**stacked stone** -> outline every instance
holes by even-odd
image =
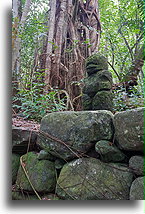
[[[113,107],[112,87],[112,76],[110,72],[108,70],[108,66],[107,59],[103,56],[99,54],[95,54],[86,59],[86,70],[88,75],[89,76],[84,79],[84,84],[82,100],[83,109],[86,110],[108,110],[112,111]]]
[[[12,200],[37,200],[41,198],[41,200],[144,200],[144,181],[145,177],[144,160],[144,108],[138,108],[114,114],[107,110],[89,111],[69,111],[48,113],[41,121],[40,130],[33,136],[30,130],[24,130],[24,127],[13,127],[12,135],[13,139],[12,153],[12,185],[13,183],[12,196]],[[30,133],[32,138],[30,140]],[[36,192],[34,194],[34,188]],[[38,195],[35,194],[37,191]]]

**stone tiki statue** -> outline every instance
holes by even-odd
[[[83,94],[82,99],[83,110],[108,110],[112,111],[113,110],[113,106],[112,87],[112,76],[110,72],[108,70],[108,66],[107,59],[103,56],[97,53],[87,58],[86,62],[86,66],[87,76],[84,80]]]

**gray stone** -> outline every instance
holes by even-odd
[[[144,181],[145,177],[139,177],[135,179],[132,184],[130,190],[130,200],[144,200]]]
[[[36,195],[24,194],[24,192],[21,192],[20,190],[18,191],[13,191],[12,194],[12,200],[39,200],[37,196]]]
[[[68,160],[78,157],[83,153],[85,153],[90,150],[90,148],[94,146],[96,141],[103,139],[110,140],[113,135],[113,120],[112,122],[113,114],[108,111],[82,111],[78,112],[70,111],[68,112],[57,112],[48,114],[42,119],[40,128],[40,132],[41,136],[38,139],[37,144],[43,149],[47,151],[53,155],[61,159]]]
[[[145,175],[144,168],[144,157],[142,156],[132,156],[129,161],[129,166],[132,171],[137,175],[143,175],[141,176]]]
[[[56,159],[55,162],[55,168],[59,170],[60,169],[63,167],[66,162],[67,161],[65,161],[61,159]]]
[[[127,168],[123,166],[119,166],[118,164],[112,164],[104,163],[97,159],[93,158],[81,158],[68,163],[64,165],[60,173],[57,183],[56,192],[58,196],[62,199],[67,200],[129,200],[129,193],[130,187],[133,179],[133,175]]]
[[[107,110],[112,111],[113,109],[113,99],[112,92],[110,91],[100,91],[93,97],[92,104],[92,109],[95,110]]]
[[[34,153],[34,152],[30,152],[22,156],[23,166],[24,166],[26,171],[29,178],[29,181],[28,178],[26,176],[22,167],[19,167],[16,183],[17,187],[26,191],[30,191],[33,192],[32,185],[31,187],[30,180],[32,184],[37,192],[51,192],[55,189],[56,181],[56,175],[54,163],[48,160],[38,160],[37,158],[37,154]]]
[[[82,102],[83,110],[92,110],[92,100],[87,94],[83,94],[82,97]]]
[[[101,54],[97,53],[98,54],[95,54],[87,58],[86,63],[86,68],[88,75],[90,75],[94,73],[96,73],[101,70],[108,70],[108,66],[107,59],[103,56]]]
[[[144,108],[135,108],[137,109],[128,110],[123,112],[119,112],[115,114],[114,119],[115,131],[116,139],[121,149],[129,151],[138,151],[143,152],[144,148]]]
[[[37,134],[36,132],[25,128],[19,127],[17,127],[13,126],[12,129],[12,151],[15,153],[21,154],[25,154],[29,148],[29,151],[34,149],[36,144]]]
[[[95,146],[96,153],[97,151],[100,155],[100,159],[103,161],[108,162],[116,162],[123,161],[125,158],[125,154],[122,153],[115,145],[110,142],[105,140],[100,140],[102,141],[98,141]]]
[[[37,158],[39,159],[37,160],[46,160],[55,161],[56,159],[56,157],[55,157],[51,154],[44,150],[41,150],[38,154]]]
[[[20,155],[16,154],[13,153],[12,156],[12,184],[14,184],[16,180],[17,176],[17,174],[20,164]]]
[[[100,71],[95,74],[92,75],[84,79],[84,85],[85,85],[83,89],[83,93],[86,94],[87,94],[91,97],[93,97],[96,93],[97,92],[101,90],[108,90],[112,88],[112,75],[109,71],[103,70],[104,71]]]
[[[41,200],[35,195],[34,195],[27,193],[21,192],[20,190],[18,191],[13,191],[12,194],[12,200]],[[42,201],[43,200],[61,200],[54,194],[47,194],[43,195],[39,195]]]

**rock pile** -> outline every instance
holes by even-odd
[[[12,181],[13,185],[12,196],[12,200],[89,200],[143,200],[143,182],[145,174],[143,164],[143,116],[144,108],[139,108],[132,110],[114,114],[109,111],[104,110],[75,112],[60,112],[47,114],[41,121],[40,131],[32,133],[28,130],[22,132],[14,127],[13,138],[14,141],[13,146],[14,148],[12,156]],[[32,141],[27,136],[28,132],[32,137],[36,136],[33,143],[33,147],[29,147]],[[19,133],[25,134],[26,137],[21,138]],[[27,143],[27,149],[23,148]],[[15,133],[17,129],[18,134]]]
[[[107,59],[103,56],[99,54],[95,54],[91,56],[86,60],[86,70],[88,75],[84,80],[84,84],[82,100],[83,108],[85,110],[108,110],[112,111],[113,107],[112,87],[112,76],[110,72],[108,70],[108,66]]]

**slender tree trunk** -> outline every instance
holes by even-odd
[[[30,9],[31,1],[33,0],[26,0],[25,4],[21,18],[20,18],[18,14],[19,14],[20,1],[18,0],[13,0],[13,11],[14,25],[14,29],[12,37],[12,71],[15,77],[16,76],[19,74],[20,66],[20,59],[21,39],[19,35],[23,33],[24,29],[25,22],[29,11]],[[16,26],[16,30],[15,28]]]
[[[56,50],[54,52],[56,59],[54,69],[55,73],[52,74],[54,78],[52,80],[52,85],[54,86],[58,86],[59,82],[60,71],[61,55],[63,38],[64,24],[64,20],[66,15],[67,5],[67,0],[62,0],[60,4],[60,10],[59,17],[57,23],[57,27],[56,31],[55,40]]]
[[[51,0],[50,3],[50,8],[51,8],[50,12],[50,16],[48,22],[48,28],[49,26],[48,32],[48,36],[47,45],[46,54],[45,71],[45,92],[47,92],[47,91],[50,86],[50,76],[52,61],[52,55],[54,39],[55,22],[56,16],[56,0]]]
[[[138,50],[135,55],[131,68],[130,68],[128,73],[125,75],[124,80],[124,81],[128,82],[132,80],[133,81],[137,81],[137,77],[139,73],[142,69],[144,62],[144,45],[141,45],[143,46],[139,49]]]
[[[18,72],[19,68],[18,63],[19,65],[18,61],[19,55],[19,47],[20,45],[18,39],[18,35],[20,19],[21,19],[19,11],[21,6],[21,4],[20,0],[13,0],[13,23],[12,28],[13,26],[12,31],[12,71],[16,73]]]

